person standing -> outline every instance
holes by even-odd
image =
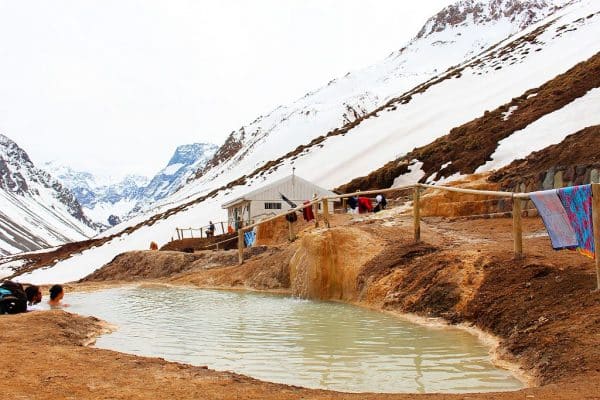
[[[215,227],[214,223],[211,221],[209,221],[209,224],[206,233],[207,238],[212,237],[214,237]]]

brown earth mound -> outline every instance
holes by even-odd
[[[189,238],[171,241],[167,243],[160,248],[161,251],[190,251],[190,249],[194,251],[216,249],[225,250],[229,250],[237,248],[237,236],[237,233],[219,235],[209,238]]]
[[[573,170],[579,168],[585,171],[594,168],[600,168],[600,126],[596,125],[568,136],[560,143],[532,153],[524,159],[516,160],[509,165],[499,170],[490,176],[489,181],[498,183],[502,189],[514,187],[517,183],[531,181],[542,182],[547,171],[553,169]],[[574,170],[571,175],[576,175]]]

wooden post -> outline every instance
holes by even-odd
[[[224,224],[221,220],[220,224],[222,229],[222,234],[225,234],[225,231]]]
[[[201,226],[200,231],[200,238],[204,237],[203,236],[203,229]]]
[[[314,203],[312,206],[314,218],[314,226],[317,227],[319,226],[318,217],[318,203]]]
[[[594,183],[592,186],[592,202],[593,224],[594,243],[595,253],[595,260],[597,279],[597,287],[596,291],[600,291],[600,184]]]
[[[342,213],[346,213],[347,211],[347,198],[343,198],[342,201],[342,211],[343,209]]]
[[[178,240],[182,240],[181,239],[179,228],[176,228],[176,229]]]
[[[330,228],[329,215],[329,203],[328,199],[323,199],[322,201],[322,205],[323,213],[324,223],[327,228]]]
[[[522,215],[521,217],[522,209],[522,200],[518,198],[513,198],[513,212],[512,210],[513,218],[513,229],[514,251],[514,255],[515,259],[521,259],[523,256],[522,231]]]
[[[193,233],[193,231],[191,227],[188,229],[190,232],[191,239],[192,238],[194,238]]]
[[[238,232],[238,253],[239,265],[242,265],[244,260],[243,256],[244,240],[244,234],[243,229],[239,229]]]
[[[293,242],[295,239],[294,225],[292,222],[288,221],[287,220],[288,224],[289,238],[290,242]]]
[[[420,224],[420,205],[419,207],[420,199],[420,188],[416,185],[413,190],[413,207],[414,229],[414,238],[415,242],[419,243],[421,239]]]

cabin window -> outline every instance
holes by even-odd
[[[279,202],[266,202],[264,203],[264,207],[265,209],[274,210],[279,210],[282,208],[282,204]]]

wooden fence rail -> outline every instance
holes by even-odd
[[[307,207],[317,206],[320,201],[323,205],[323,218],[325,227],[329,229],[330,225],[328,213],[329,209],[328,200],[342,200],[342,205],[346,206],[346,199],[350,197],[385,193],[413,189],[413,203],[414,241],[418,243],[421,239],[420,222],[420,189],[426,189],[439,190],[459,193],[512,199],[512,206],[514,254],[515,259],[523,258],[522,201],[530,199],[529,193],[522,193],[469,189],[416,183],[415,184],[377,190],[360,191],[332,196],[326,196],[315,199],[308,203],[239,229],[238,234],[238,244],[239,264],[243,264],[244,233],[260,225],[282,217],[292,212],[300,211]],[[593,196],[593,222],[595,253],[595,261],[597,280],[597,290],[600,290],[600,184],[592,184]],[[292,224],[288,221],[290,241],[295,238]],[[318,220],[318,215],[315,211],[315,219]],[[317,220],[314,225],[318,226]]]

